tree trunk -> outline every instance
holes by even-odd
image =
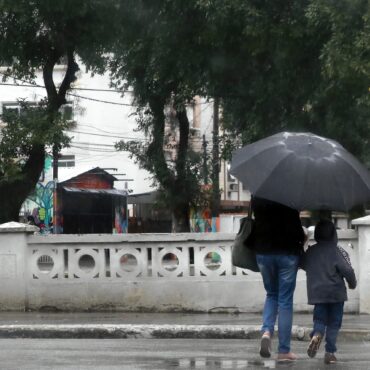
[[[0,183],[0,223],[3,223],[11,221],[19,222],[19,214],[24,201],[30,193],[34,190],[41,173],[44,167],[45,155],[44,145],[35,145],[32,149],[29,157],[23,168],[21,179],[18,179],[12,182],[4,181]]]
[[[153,97],[149,103],[151,111],[153,115],[153,127],[152,131],[153,139],[148,148],[147,155],[151,158],[152,166],[151,170],[160,184],[163,189],[171,189],[174,184],[174,175],[168,167],[165,156],[164,151],[164,147],[165,117],[164,113],[165,101],[162,99]]]
[[[212,160],[212,169],[213,167],[212,174],[212,197],[211,208],[212,218],[219,216],[220,208],[220,200],[219,177],[220,168],[219,161],[219,98],[215,97],[214,100],[214,106],[213,129],[213,137]]]
[[[190,202],[193,196],[192,191],[187,188],[188,181],[187,162],[189,132],[189,123],[186,112],[185,105],[176,111],[176,115],[179,123],[179,131],[180,135],[178,149],[175,164],[175,170],[170,169],[166,160],[164,150],[165,117],[164,113],[165,101],[159,97],[152,97],[149,103],[153,117],[153,140],[149,146],[147,154],[151,159],[152,166],[151,169],[164,192],[167,193],[170,200],[167,205],[172,214],[172,232],[190,232],[190,226],[189,218]]]
[[[190,231],[189,212],[189,205],[188,203],[185,203],[181,204],[177,204],[177,208],[172,210],[172,232],[175,233],[181,233],[188,232]]]
[[[0,186],[0,202],[1,206],[0,211],[0,224],[8,222],[13,221],[19,222],[19,214],[23,203],[25,199],[28,195],[34,188],[31,184],[28,189],[30,191],[24,191],[26,187],[18,182],[16,184],[8,183]]]
[[[175,223],[173,223],[173,232],[190,232],[190,226],[189,218],[190,208],[190,202],[193,195],[187,186],[188,182],[188,174],[186,166],[187,164],[187,158],[189,143],[189,121],[187,115],[185,106],[184,106],[176,111],[176,115],[179,122],[179,133],[180,131],[179,143],[175,167],[176,167],[176,177],[174,186],[171,190],[173,193],[173,198],[179,200],[173,204],[177,207],[173,211]]]
[[[45,146],[41,144],[35,144],[31,150],[27,160],[23,168],[19,179],[10,182],[3,178],[0,182],[0,223],[19,220],[19,213],[23,203],[30,193],[34,190],[44,166],[45,158]],[[58,91],[53,80],[53,71],[56,63],[62,55],[52,48],[43,67],[43,77],[48,99],[48,105],[50,120],[50,125],[54,125],[54,117],[60,108],[66,101],[65,96],[71,85],[76,79],[75,73],[80,69],[74,59],[74,53],[71,47],[67,52],[68,61],[67,70]],[[57,143],[57,149],[59,144]]]
[[[22,193],[23,192],[18,191],[18,187],[12,184],[6,183],[0,186],[0,205],[1,203],[0,212],[0,224],[12,221],[19,222],[19,215],[20,209],[25,198]]]

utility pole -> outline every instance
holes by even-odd
[[[213,220],[219,216],[220,201],[219,180],[220,165],[219,162],[219,98],[215,96],[214,101],[213,128],[213,137],[212,160],[212,196],[211,211]]]
[[[53,201],[53,233],[57,235],[59,228],[59,223],[57,199],[57,195],[58,175],[58,165],[59,153],[58,146],[54,144],[52,152],[53,156],[53,180],[54,184]]]
[[[207,185],[208,183],[208,173],[207,156],[207,143],[204,133],[203,135],[203,141],[202,145],[203,151],[203,170],[204,184]]]
[[[58,163],[59,153],[58,149],[56,145],[53,146],[53,152],[52,150],[53,156],[53,180],[58,179]]]

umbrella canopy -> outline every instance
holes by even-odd
[[[296,133],[282,132],[245,146],[233,153],[230,172],[244,184],[254,195],[284,204],[298,210],[327,210],[346,211],[357,205],[370,200],[370,171],[339,144],[335,141],[309,133]]]

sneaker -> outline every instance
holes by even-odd
[[[334,364],[338,361],[337,360],[335,356],[334,353],[330,353],[326,352],[324,358],[324,363],[327,364]]]
[[[260,346],[260,356],[265,358],[269,358],[271,355],[271,337],[269,332],[265,332],[262,336]]]
[[[317,335],[313,335],[309,344],[307,351],[308,356],[312,358],[315,357],[316,354],[319,349],[322,339],[322,335],[320,334],[315,334]]]
[[[278,362],[289,362],[296,361],[298,357],[294,353],[290,352],[286,353],[279,353],[277,359]]]

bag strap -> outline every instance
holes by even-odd
[[[253,198],[251,194],[251,198],[249,204],[248,210],[248,214],[247,218],[251,220],[252,218],[253,209],[252,206],[252,202]]]

